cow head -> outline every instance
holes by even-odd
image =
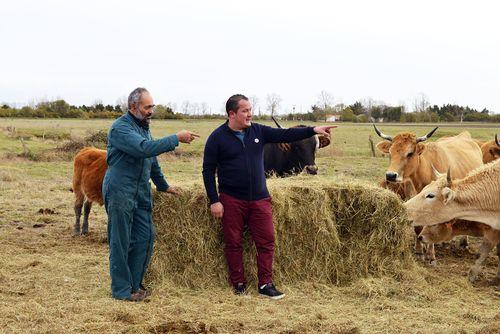
[[[330,143],[330,139],[323,136],[314,135],[314,136],[299,141],[288,143],[283,143],[279,144],[279,149],[286,153],[287,161],[287,167],[286,169],[293,173],[298,173],[303,172],[307,174],[317,174],[318,168],[315,163],[315,156],[318,149],[328,146]],[[273,116],[272,118],[278,128],[282,128]],[[297,127],[306,127],[303,125],[298,125]]]
[[[483,157],[483,163],[486,163],[485,164],[500,158],[500,142],[499,142],[497,134],[495,134],[495,140],[489,141],[485,143],[481,146],[481,149]]]
[[[430,226],[423,226],[422,230],[418,236],[418,240],[419,240],[425,243],[440,243],[451,240],[453,236],[453,224],[456,220],[452,220],[452,221],[444,223],[434,225]]]
[[[433,168],[434,172],[437,176],[437,180],[431,182],[430,184],[423,188],[421,192],[408,201],[404,203],[408,213],[408,218],[413,221],[414,225],[422,226],[438,224],[449,221],[453,218],[453,214],[457,211],[456,203],[454,203],[455,196],[455,192],[452,188],[452,183],[450,171],[450,168],[446,174],[440,174]]]
[[[390,182],[384,179],[379,183],[382,188],[385,188],[393,192],[399,196],[403,201],[407,200],[411,198],[417,194],[416,190],[411,179],[404,180],[401,182]]]
[[[438,127],[435,128],[425,136],[419,137],[412,133],[404,132],[393,137],[383,134],[373,123],[376,133],[385,140],[377,144],[377,147],[381,152],[390,154],[390,165],[386,173],[386,180],[392,182],[401,182],[417,171],[419,163],[419,155],[423,153],[425,146],[424,141],[431,137]]]

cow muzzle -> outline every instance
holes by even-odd
[[[390,171],[388,172],[386,172],[386,180],[391,182],[395,182],[399,181],[398,178],[398,173]]]
[[[318,167],[315,165],[307,165],[309,166],[305,166],[304,171],[304,172],[308,174],[315,175],[318,173]]]

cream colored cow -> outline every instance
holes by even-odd
[[[420,226],[424,226],[447,222],[453,219],[462,219],[480,222],[488,225],[495,229],[500,230],[500,159],[474,170],[464,178],[457,180],[451,180],[450,168],[446,175],[440,175],[437,180],[424,187],[420,193],[405,203],[408,213],[409,219],[413,221],[414,225]]]

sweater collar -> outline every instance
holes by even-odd
[[[238,131],[232,130],[229,126],[229,122],[227,119],[224,124],[224,126],[227,130],[228,131],[232,133],[236,133],[240,131]],[[248,128],[243,129],[242,133],[247,134],[250,128],[251,127],[246,127]]]

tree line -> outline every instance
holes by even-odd
[[[453,104],[437,105],[430,105],[423,94],[414,100],[411,113],[404,105],[393,106],[370,99],[361,100],[349,105],[335,102],[331,94],[321,91],[317,103],[311,106],[307,112],[301,113],[295,112],[295,106],[280,118],[295,121],[326,121],[334,116],[336,121],[349,122],[432,122],[500,122],[500,114],[495,114],[486,109],[479,111],[473,108]],[[118,102],[114,105],[105,105],[101,102],[97,102],[90,106],[84,105],[79,106],[71,105],[64,100],[38,102],[36,105],[17,108],[4,103],[0,106],[0,117],[49,118],[79,118],[83,119],[102,118],[117,118],[127,110],[126,101]],[[220,113],[213,113],[206,103],[197,104],[184,101],[177,112],[176,104],[163,105],[161,104],[156,106],[154,117],[158,119],[215,118],[225,118],[225,111],[221,109]],[[254,108],[254,114],[256,119],[269,119],[271,115],[276,115],[280,107],[282,100],[277,93],[267,95],[263,112],[256,96],[250,96],[249,98]]]

